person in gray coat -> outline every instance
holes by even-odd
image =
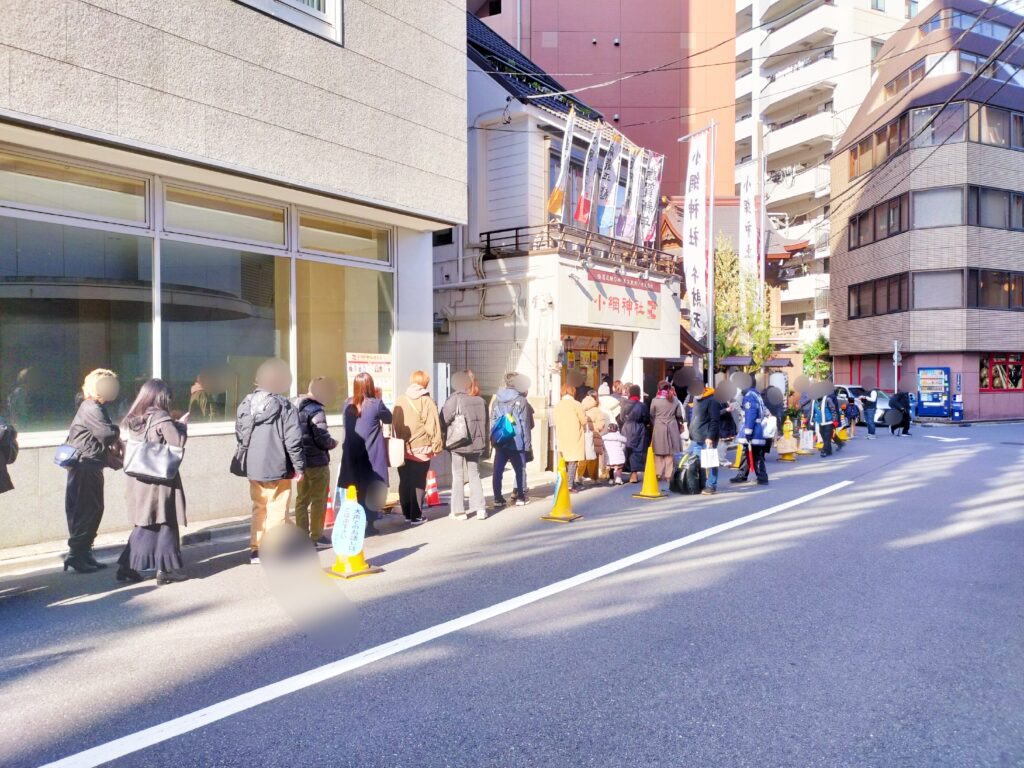
[[[179,474],[169,481],[146,480],[126,475],[126,499],[129,518],[134,527],[118,561],[117,581],[136,582],[143,578],[140,571],[156,571],[156,582],[161,585],[185,580],[181,553],[179,527],[187,524],[184,495],[181,478]],[[170,414],[172,395],[170,388],[163,380],[153,378],[145,383],[122,423],[122,430],[130,439],[184,448],[187,437],[187,425],[173,419]]]
[[[471,370],[465,370],[452,376],[453,392],[442,406],[441,421],[445,447],[450,451],[452,472],[450,516],[462,520],[468,519],[464,503],[464,487],[467,481],[469,485],[469,512],[475,512],[479,521],[487,518],[485,498],[479,471],[480,462],[489,454],[489,429],[486,404],[480,395],[480,388]],[[449,443],[452,436],[449,429],[459,413],[465,420],[467,429],[466,440],[453,448]]]
[[[259,544],[266,529],[286,523],[292,491],[292,479],[301,480],[305,465],[301,428],[297,408],[284,396],[291,386],[290,368],[284,360],[272,357],[260,365],[256,373],[256,389],[242,401],[238,409],[235,428],[238,445],[245,449],[245,474],[248,479],[253,510],[250,535],[250,563],[259,563]]]

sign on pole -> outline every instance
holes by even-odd
[[[685,201],[683,243],[683,258],[687,290],[689,298],[691,335],[702,343],[708,334],[707,260],[708,256],[707,241],[707,131],[690,137]]]

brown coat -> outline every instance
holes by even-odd
[[[570,396],[565,396],[558,402],[553,411],[558,449],[566,462],[585,461],[584,428],[587,422],[587,417],[580,403]]]
[[[394,410],[393,435],[405,441],[406,458],[422,461],[440,453],[443,448],[442,434],[437,407],[425,390],[415,385],[411,385],[405,394],[398,398]]]
[[[185,498],[180,474],[171,481],[164,483],[144,481],[126,475],[126,497],[129,521],[136,526],[167,524],[182,526],[187,525]],[[152,415],[152,421],[147,433],[144,425],[139,431],[129,430],[128,437],[183,447],[187,439],[187,430],[185,425],[173,420],[167,412],[152,410],[147,416]]]

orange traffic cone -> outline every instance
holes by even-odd
[[[334,504],[334,489],[329,489],[327,497],[327,502],[325,510],[325,515],[324,528],[332,528],[336,518],[336,512]]]
[[[437,483],[436,471],[429,470],[427,477],[425,499],[425,507],[440,506],[441,501]]]

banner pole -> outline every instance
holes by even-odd
[[[707,295],[709,320],[708,325],[708,386],[715,387],[715,348],[716,344],[715,281],[715,254],[714,217],[716,193],[715,188],[716,155],[717,143],[717,121],[713,119],[710,124],[710,141],[711,145],[710,158],[710,205],[708,215],[708,230],[707,243],[708,265],[707,273],[708,277]]]

